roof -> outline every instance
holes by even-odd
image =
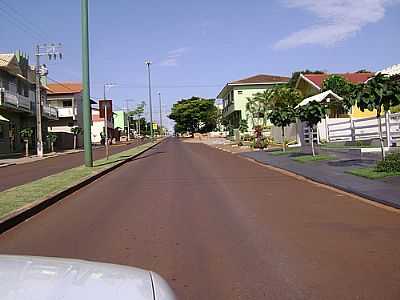
[[[8,67],[8,66],[14,57],[16,55],[11,53],[9,54],[0,54],[0,67]]]
[[[48,89],[48,94],[71,94],[80,93],[83,89],[83,87],[81,83],[80,83],[60,82],[62,83],[55,83],[47,84]]]
[[[353,73],[331,74],[327,74],[329,73],[321,74],[302,74],[302,77],[309,81],[317,88],[321,88],[324,81],[326,79],[330,76],[335,75],[342,77],[348,81],[352,83],[357,84],[366,82],[369,78],[373,77],[376,74],[372,73],[368,72],[369,73]]]
[[[260,74],[253,76],[228,83],[229,84],[264,84],[279,83],[283,83],[288,82],[290,78],[281,76],[269,75],[263,74]]]
[[[391,76],[398,75],[400,74],[400,64],[395,64],[397,65],[393,65],[378,72],[377,73],[377,74],[380,73]]]
[[[219,99],[223,98],[223,97],[229,89],[227,88],[230,86],[235,86],[256,85],[266,85],[281,84],[288,83],[290,79],[289,77],[261,74],[260,74],[246,78],[234,81],[227,83],[224,87],[220,92],[217,97]]]
[[[324,92],[305,99],[296,106],[296,108],[302,106],[304,106],[313,101],[320,102],[322,102],[329,97],[331,97],[335,98],[335,100],[341,101],[344,99],[330,90]]]

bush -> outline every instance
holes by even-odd
[[[386,160],[380,161],[377,165],[377,171],[380,172],[400,172],[400,152],[396,153],[393,153],[388,155],[385,159]]]

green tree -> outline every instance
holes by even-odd
[[[57,138],[57,137],[56,133],[52,132],[48,132],[47,136],[47,140],[50,146],[51,153],[52,152],[54,152],[54,143],[56,142]]]
[[[129,120],[130,121],[134,119],[135,121],[135,127],[138,134],[140,135],[141,132],[145,132],[141,130],[143,128],[144,130],[144,126],[141,126],[142,124],[141,118],[144,113],[146,104],[143,100],[141,103],[137,104],[136,108],[133,110],[128,112],[128,116]],[[130,132],[130,128],[128,128],[128,135]],[[129,127],[131,127],[131,122],[129,122]]]
[[[33,135],[33,131],[32,128],[25,128],[20,131],[20,135],[23,140],[24,140],[25,146],[25,155],[26,157],[29,156],[29,142],[31,139]]]
[[[242,119],[239,124],[239,131],[242,133],[244,133],[248,131],[248,124],[247,120]]]
[[[208,99],[197,97],[193,97],[189,99],[183,99],[174,104],[171,110],[171,114],[168,117],[176,122],[175,127],[175,133],[184,133],[188,132],[192,134],[199,132],[202,133],[209,132],[215,129],[217,125],[218,115],[218,109],[214,104],[216,99]]]
[[[77,139],[78,135],[82,134],[83,133],[83,129],[79,127],[75,126],[77,127],[73,127],[71,128],[71,132],[73,135],[73,149],[76,149],[77,147]]]
[[[316,126],[324,117],[325,119],[326,112],[325,107],[318,102],[316,101],[312,101],[307,104],[308,105],[301,106],[297,108],[297,113],[299,117],[302,122],[306,122],[308,127],[310,128],[311,134],[310,141],[311,139],[311,143],[312,153],[315,157],[314,142],[313,144],[314,130],[314,126]]]
[[[302,99],[302,95],[298,90],[291,88],[286,87],[282,87],[275,90],[274,99],[271,105],[271,110],[268,114],[268,118],[271,122],[274,125],[281,128],[282,132],[282,149],[284,153],[286,150],[285,135],[284,128],[297,121],[296,120],[296,112],[295,107],[300,103]]]
[[[374,77],[367,81],[367,83],[359,85],[355,90],[353,94],[353,99],[355,99],[357,104],[361,111],[369,110],[370,111],[376,110],[376,115],[378,123],[379,135],[381,150],[382,160],[385,160],[385,154],[383,140],[381,116],[382,111],[388,112],[392,106],[394,107],[400,104],[400,82],[386,75],[379,73]]]
[[[341,105],[348,113],[350,111],[353,105],[355,105],[355,101],[352,97],[352,95],[355,89],[355,85],[348,81],[342,77],[337,75],[332,75],[325,79],[322,86],[322,92],[330,90],[332,90],[334,93],[343,98],[343,102],[342,100]]]
[[[253,127],[260,125],[264,126],[266,123],[266,115],[270,107],[273,100],[274,94],[274,89],[268,89],[261,92],[257,93],[252,96],[254,97],[248,97],[246,105],[247,116],[251,119]],[[260,124],[260,119],[262,120],[262,124]]]

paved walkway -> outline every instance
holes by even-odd
[[[290,159],[294,156],[304,154],[295,153],[285,156],[276,156],[264,151],[241,153],[240,155],[254,159],[259,162],[283,169],[305,177],[321,183],[336,187],[343,190],[359,195],[366,198],[398,208],[400,208],[400,177],[390,177],[373,180],[352,175],[345,172],[351,169],[374,166],[375,160],[370,157],[366,157],[362,158],[353,156],[347,156],[344,154],[336,153],[337,159],[332,161],[324,161],[305,163],[299,163]]]
[[[78,152],[55,156],[37,160],[29,161],[29,157],[25,159],[24,163],[8,166],[4,168],[0,168],[0,192],[7,189],[30,182],[51,175],[61,172],[65,170],[79,166],[84,164],[84,154],[83,150]],[[133,141],[128,144],[118,144],[110,146],[110,154],[118,153],[129,149],[143,143],[143,141]],[[103,147],[93,149],[93,159],[97,160],[105,157],[105,151]]]

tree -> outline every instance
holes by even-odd
[[[141,117],[144,113],[146,103],[143,100],[141,103],[137,104],[136,108],[133,111],[129,111],[128,114],[128,119],[134,118],[136,122],[136,130],[140,136],[141,128]],[[130,133],[130,129],[129,127],[128,130],[128,136]],[[130,122],[128,123],[130,124]],[[130,125],[128,126],[130,127]]]
[[[343,100],[341,103],[343,108],[348,112],[350,111],[353,105],[355,105],[355,101],[352,97],[352,95],[355,89],[355,85],[348,81],[342,77],[337,75],[332,75],[325,79],[322,86],[322,92],[330,90],[332,90],[334,93],[343,98]]]
[[[197,97],[193,97],[189,99],[183,99],[174,104],[171,110],[171,114],[168,117],[176,122],[175,127],[175,133],[187,133],[193,134],[198,132],[202,133],[209,132],[215,129],[217,125],[218,115],[218,109],[214,104],[216,99],[208,99]]]
[[[300,103],[302,99],[302,95],[298,90],[291,88],[286,87],[282,87],[275,90],[274,100],[271,105],[271,110],[268,114],[268,118],[272,124],[281,128],[282,132],[282,149],[284,153],[286,151],[285,136],[284,128],[288,126],[296,121],[296,114],[295,107]]]
[[[250,118],[252,122],[253,127],[260,125],[265,125],[266,121],[266,115],[271,106],[272,100],[274,96],[274,89],[268,89],[261,92],[254,94],[252,98],[248,97],[247,99],[246,108],[247,114]],[[260,124],[260,119],[262,119],[262,124]],[[257,122],[254,120],[257,119]]]
[[[21,138],[24,140],[25,146],[25,156],[28,157],[29,155],[29,141],[31,138],[33,134],[33,130],[30,128],[25,128],[20,131]]]
[[[363,111],[366,109],[370,111],[376,110],[376,115],[378,123],[382,160],[385,160],[385,154],[383,140],[381,116],[382,110],[388,112],[390,108],[400,104],[400,82],[389,76],[379,73],[374,77],[367,81],[367,83],[357,86],[353,94],[353,99],[355,99],[360,110]]]
[[[242,119],[239,124],[239,131],[242,133],[244,133],[248,131],[248,124],[247,120]]]
[[[297,113],[299,117],[302,122],[306,122],[310,129],[311,133],[311,138],[310,136],[311,142],[312,153],[315,157],[314,142],[313,144],[314,134],[314,126],[316,126],[324,117],[325,119],[326,112],[325,107],[318,102],[316,101],[311,101],[306,105],[298,107],[297,112]]]
[[[56,134],[52,132],[48,132],[47,136],[47,140],[50,145],[50,148],[51,152],[54,152],[54,143],[55,143],[57,139],[57,135]]]
[[[72,127],[71,129],[71,133],[73,133],[73,139],[74,137],[73,145],[73,149],[76,149],[77,147],[77,139],[78,135],[82,134],[83,133],[83,129],[79,127]]]

